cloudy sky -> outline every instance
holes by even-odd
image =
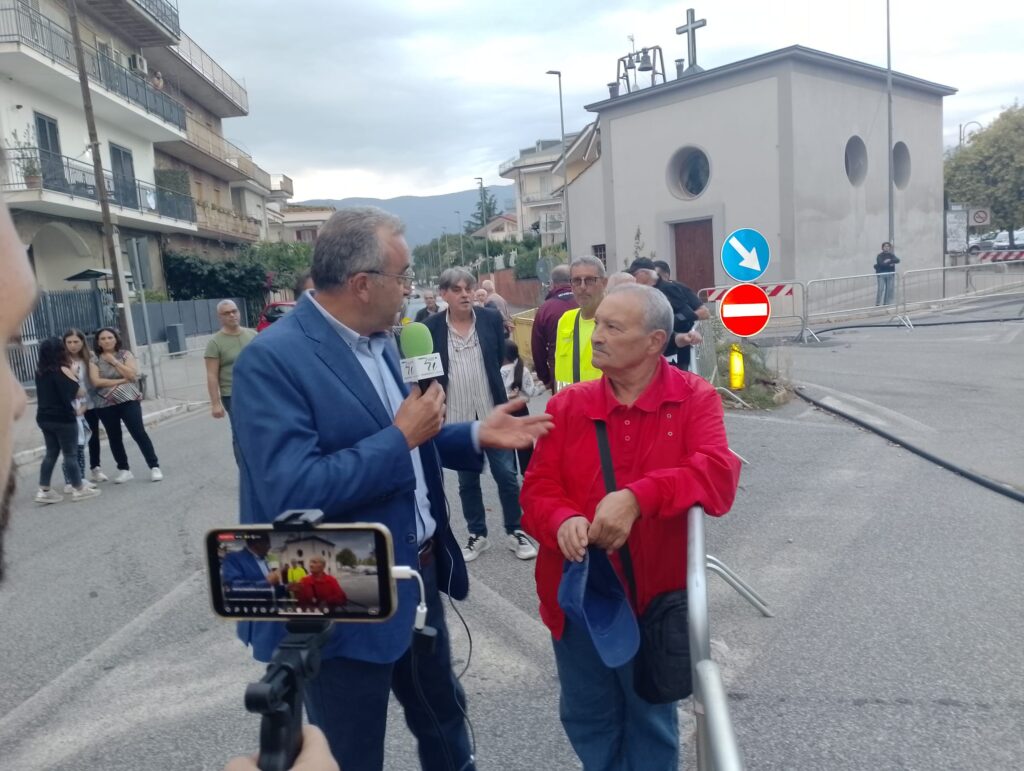
[[[540,137],[559,137],[558,82],[546,70],[562,70],[566,131],[583,127],[592,117],[582,106],[607,97],[606,83],[614,80],[616,59],[630,50],[629,33],[638,46],[662,45],[670,72],[673,59],[686,56],[686,42],[674,29],[685,21],[686,3],[657,0],[524,0],[502,3],[462,0],[287,0],[178,0],[182,28],[230,73],[248,87],[251,115],[225,120],[224,134],[244,148],[268,171],[288,173],[295,181],[296,200],[325,197],[427,195],[469,189],[476,175],[498,184],[497,166]],[[945,100],[945,144],[956,144],[960,124],[976,120],[986,125],[1004,107],[1024,98],[1024,4],[996,0],[892,0],[893,69],[957,88],[960,93]],[[716,0],[694,8],[708,25],[697,33],[698,63],[706,69],[795,44],[885,66],[885,0]]]

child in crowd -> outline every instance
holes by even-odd
[[[508,399],[521,398],[528,399],[539,392],[535,379],[520,357],[518,345],[510,340],[505,342],[505,353],[502,367],[500,371]],[[515,450],[520,474],[524,476],[532,453],[532,448]],[[530,413],[525,404],[521,409],[512,414],[516,416],[524,416]]]

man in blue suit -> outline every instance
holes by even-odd
[[[277,569],[271,570],[266,561],[266,556],[270,547],[270,538],[268,534],[259,536],[248,541],[243,549],[229,553],[225,556],[221,565],[222,583],[227,600],[260,600],[267,601],[288,596],[282,581],[281,574]]]
[[[386,525],[393,535],[396,563],[418,566],[427,588],[428,623],[439,631],[433,653],[413,651],[410,646],[418,591],[414,582],[399,582],[397,612],[382,624],[337,624],[324,648],[320,673],[306,688],[306,705],[311,721],[325,731],[333,753],[345,771],[378,771],[382,768],[388,698],[392,690],[404,708],[407,723],[417,739],[423,769],[474,769],[465,722],[465,695],[453,673],[441,591],[459,600],[468,595],[467,569],[450,528],[440,468],[480,471],[483,447],[523,447],[548,430],[549,417],[512,418],[521,402],[502,405],[481,421],[444,426],[444,390],[435,382],[423,393],[417,385],[410,392],[401,381],[391,326],[412,285],[411,260],[400,219],[373,207],[337,211],[321,230],[314,250],[312,276],[317,291],[303,295],[293,311],[257,337],[241,354],[234,369],[232,420],[241,451],[240,514],[242,523],[269,523],[288,508],[321,508],[327,522],[373,521]],[[285,633],[280,623],[241,623],[238,632],[260,661],[268,661]]]

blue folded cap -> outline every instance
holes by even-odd
[[[558,593],[559,604],[570,620],[587,630],[603,663],[610,668],[622,666],[633,659],[639,647],[640,638],[636,617],[626,598],[625,591],[604,550],[594,548],[588,550],[583,562],[566,561]]]

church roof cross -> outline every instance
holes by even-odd
[[[690,64],[686,71],[691,71],[698,72],[702,70],[697,64],[696,57],[696,43],[695,34],[696,30],[706,26],[706,19],[695,20],[695,13],[693,8],[687,9],[687,23],[681,26],[676,28],[676,33],[682,35],[687,35],[688,51],[688,55]]]

